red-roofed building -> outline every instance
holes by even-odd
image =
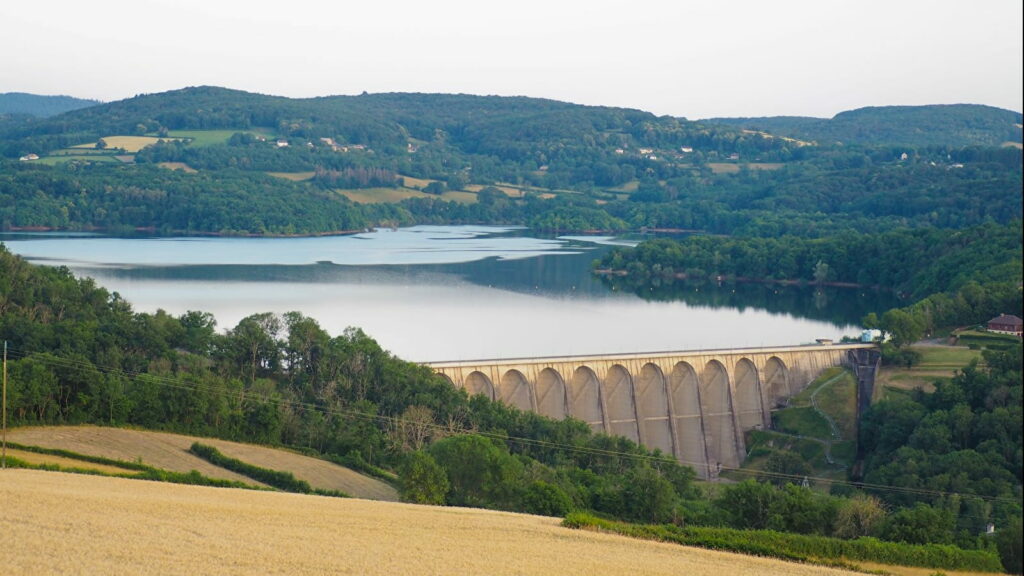
[[[1010,334],[1021,337],[1024,332],[1024,320],[1014,315],[1009,315],[1003,314],[998,317],[991,320],[987,323],[987,329],[991,332]]]

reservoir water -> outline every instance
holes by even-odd
[[[399,357],[416,361],[500,358],[792,345],[858,333],[857,320],[871,310],[881,311],[898,304],[889,296],[852,290],[756,285],[675,284],[637,292],[592,276],[590,263],[621,241],[605,237],[534,238],[512,228],[469,226],[420,226],[395,230],[383,229],[352,236],[296,238],[107,238],[89,235],[3,234],[0,239],[11,251],[37,264],[68,266],[77,275],[90,276],[107,289],[120,293],[137,311],[152,312],[161,308],[175,315],[196,309],[213,313],[221,330],[231,329],[241,319],[253,313],[298,311],[317,320],[330,334],[340,334],[347,326],[359,327]]]

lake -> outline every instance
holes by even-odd
[[[419,226],[394,230],[382,229],[351,236],[302,238],[109,238],[84,234],[0,234],[8,249],[37,264],[62,265],[122,295],[139,311],[152,312],[160,308],[177,315],[193,309],[212,312],[224,331],[252,313],[298,311],[317,320],[330,334],[339,334],[348,326],[358,326],[396,355],[414,362],[789,345],[859,334],[858,319],[871,310],[883,310],[899,304],[887,295],[854,290],[758,285],[673,284],[635,293],[617,282],[605,282],[589,273],[591,262],[618,244],[632,243],[607,237],[531,238],[522,229],[478,226]]]

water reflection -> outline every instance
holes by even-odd
[[[885,295],[830,288],[818,292],[806,287],[743,284],[725,285],[674,283],[635,291],[620,279],[600,280],[590,273],[591,263],[613,247],[607,238],[533,238],[511,228],[430,226],[344,237],[276,239],[221,238],[117,239],[91,237],[1,236],[11,250],[39,263],[68,265],[76,274],[93,276],[101,285],[118,292],[142,312],[162,308],[176,315],[192,309],[213,312],[222,328],[230,328],[248,314],[300,310],[335,335],[349,326],[359,326],[396,354],[411,360],[467,359],[722,348],[796,344],[857,333],[856,323],[867,311],[891,308]]]

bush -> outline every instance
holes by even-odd
[[[215,447],[196,442],[188,450],[193,454],[213,464],[238,473],[281,490],[308,494],[314,492],[309,483],[303,480],[296,479],[292,473],[288,472],[261,468],[227,456],[219,452]],[[317,491],[326,495],[341,495],[340,493],[324,492]]]

